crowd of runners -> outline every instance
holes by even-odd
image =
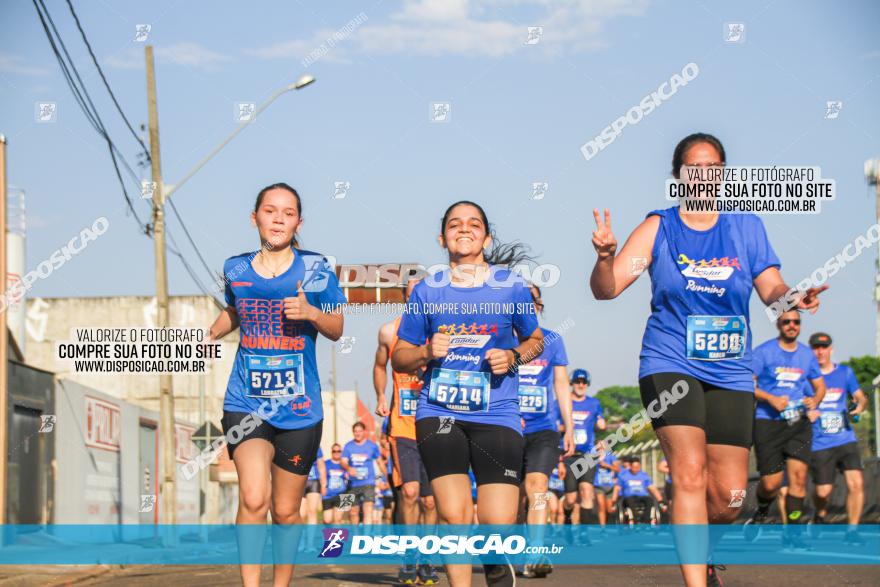
[[[500,243],[483,207],[469,200],[452,203],[440,220],[438,241],[448,256],[447,269],[406,284],[407,312],[380,329],[373,369],[378,414],[384,422],[378,444],[367,438],[364,423],[355,423],[351,442],[333,445],[329,458],[320,451],[323,413],[315,353],[317,335],[336,340],[342,335],[344,295],[324,255],[300,249],[295,238],[302,221],[302,199],[291,186],[277,183],[260,191],[252,215],[262,248],[228,259],[225,266],[227,307],[209,330],[213,341],[240,327],[241,341],[224,402],[224,433],[269,401],[282,406],[227,446],[240,478],[238,524],[276,523],[527,524],[537,541],[548,524],[564,525],[580,545],[589,545],[608,523],[655,524],[665,512],[670,524],[729,524],[743,513],[741,496],[747,489],[749,451],[754,443],[761,479],[757,492],[758,508],[745,527],[750,539],[760,532],[787,472],[788,490],[782,503],[789,528],[800,528],[805,519],[806,479],[811,472],[815,485],[815,526],[824,523],[835,471],[843,471],[848,489],[848,540],[859,543],[856,527],[863,502],[859,455],[851,423],[867,402],[850,369],[831,360],[831,336],[817,332],[807,346],[797,342],[803,312],[816,313],[823,287],[796,293],[796,305],[777,319],[780,336],[752,349],[749,302],[753,290],[769,306],[790,292],[761,220],[755,215],[688,213],[676,206],[649,212],[618,251],[609,211],[596,212],[592,241],[597,257],[588,283],[596,300],[614,300],[645,271],[652,280],[650,310],[639,359],[639,390],[646,409],[660,402],[664,409],[648,413],[666,459],[659,466],[665,482],[658,487],[637,458],[619,459],[598,438],[608,427],[601,402],[590,390],[590,372],[570,365],[562,334],[538,325],[544,308],[541,290],[508,268],[530,260],[524,245]],[[708,134],[693,134],[680,141],[672,157],[672,175],[678,179],[681,166],[723,166],[727,157],[719,140]],[[538,558],[516,570],[510,565],[483,565],[488,585],[514,585],[517,576],[541,577],[552,571],[550,560]],[[414,556],[398,570],[401,584],[436,584],[438,571]],[[681,571],[686,585],[721,584],[713,564],[684,564]],[[453,563],[444,569],[450,585],[471,585],[472,566]],[[275,565],[274,585],[287,585],[294,571],[292,565]],[[260,565],[241,565],[244,585],[259,584]],[[793,530],[785,539],[796,548],[804,544],[801,534]],[[673,403],[666,401],[670,388],[687,391]],[[598,457],[596,466],[582,466],[591,454]],[[715,537],[706,535],[708,553]]]

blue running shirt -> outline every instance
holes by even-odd
[[[544,335],[544,344],[541,355],[519,368],[519,396],[520,410],[524,425],[523,433],[528,434],[545,430],[558,431],[556,420],[556,402],[554,384],[554,367],[569,365],[563,341],[560,335],[553,331],[541,328]]]
[[[623,468],[619,473],[617,484],[620,488],[620,496],[624,498],[636,496],[650,496],[648,489],[652,484],[652,481],[649,475],[644,471],[640,471],[635,474]]]
[[[573,440],[575,445],[575,451],[579,453],[587,454],[592,452],[595,442],[595,428],[598,418],[603,416],[604,412],[601,404],[597,398],[586,396],[582,400],[578,400],[572,395]]]
[[[350,478],[350,487],[369,486],[374,485],[376,479],[374,461],[380,458],[380,451],[377,445],[369,439],[365,439],[363,443],[359,444],[353,440],[346,443],[343,449],[342,457],[347,459],[350,467],[354,468],[356,476]]]
[[[613,487],[617,481],[617,474],[612,470],[601,466],[597,466],[597,470],[594,485],[598,487]],[[602,462],[609,465],[613,465],[617,458],[610,452],[606,452],[605,456],[602,460]]]
[[[310,322],[288,320],[284,315],[284,298],[297,296],[297,284],[300,280],[308,302],[319,309],[332,308],[346,301],[333,269],[322,255],[294,249],[295,257],[289,269],[275,278],[264,278],[255,272],[250,262],[256,253],[243,254],[227,259],[224,265],[224,274],[227,278],[225,297],[227,305],[235,308],[240,322],[240,343],[229,379],[224,402],[224,411],[252,413],[262,406],[261,414],[269,414],[273,399],[284,398],[284,403],[267,421],[274,426],[283,429],[299,429],[311,427],[324,418],[315,351],[317,331]]]
[[[848,403],[853,394],[861,388],[852,369],[848,365],[838,364],[830,373],[823,375],[826,386],[826,392],[819,406],[820,416],[813,424],[812,452],[819,451],[850,443],[857,442],[856,434],[850,423]]]
[[[327,473],[327,490],[324,499],[334,497],[347,489],[348,475],[342,467],[341,462],[336,462],[331,459],[326,459],[325,462]]]
[[[756,419],[763,419],[795,421],[801,417],[802,410],[797,406],[804,396],[813,396],[814,392],[810,381],[822,377],[818,363],[812,351],[804,344],[798,343],[795,351],[790,352],[781,348],[777,338],[773,338],[755,348],[752,357],[752,367],[757,380],[757,387],[762,390],[775,396],[788,396],[790,406],[784,412],[780,412],[767,402],[759,401],[756,407]]]
[[[531,295],[522,277],[507,270],[492,266],[493,280],[502,286],[460,287],[451,285],[448,270],[429,276],[415,286],[398,330],[398,337],[414,345],[422,345],[436,333],[441,332],[452,335],[448,353],[442,360],[431,359],[422,377],[422,389],[417,404],[416,421],[431,417],[454,416],[456,420],[506,426],[522,434],[518,394],[518,373],[509,371],[502,375],[493,375],[485,357],[485,352],[493,348],[510,349],[519,345],[517,335],[529,337],[538,327]]]
[[[642,344],[639,378],[662,372],[683,373],[726,389],[749,392],[754,389],[750,364],[749,302],[755,278],[769,267],[779,267],[780,263],[769,242],[762,221],[753,214],[720,214],[717,223],[706,231],[693,230],[681,221],[677,206],[649,213],[660,217],[660,223],[652,251],[652,260],[649,270],[652,285],[651,314],[647,322]]]

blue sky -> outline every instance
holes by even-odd
[[[236,102],[260,102],[307,70],[318,83],[277,101],[173,197],[209,264],[219,270],[225,257],[259,246],[247,216],[258,189],[281,180],[298,187],[304,199],[303,246],[349,262],[444,261],[435,239],[442,210],[455,199],[468,198],[484,204],[501,240],[525,240],[543,261],[561,267],[561,282],[545,291],[546,327],[573,320],[566,342],[572,364],[590,369],[596,386],[636,383],[640,339],[649,308],[649,285],[646,275],[615,302],[596,302],[586,283],[595,257],[590,244],[593,207],[609,206],[620,242],[650,210],[666,206],[662,192],[675,142],[693,131],[707,131],[722,138],[732,165],[815,165],[837,182],[838,197],[815,216],[764,216],[764,220],[788,282],[797,283],[874,222],[874,198],[863,177],[863,160],[880,155],[880,45],[876,33],[880,7],[876,2],[800,2],[598,1],[256,2],[77,2],[73,4],[126,114],[136,124],[147,121],[143,44],[134,41],[136,24],[150,24],[148,42],[156,47],[162,163],[166,183],[174,183],[235,127]],[[32,289],[31,296],[149,295],[154,292],[152,244],[126,213],[104,144],[87,124],[63,81],[30,1],[13,0],[0,7],[0,129],[9,139],[9,183],[28,192],[28,268],[36,265],[100,215],[110,219],[110,230],[71,262]],[[818,316],[804,318],[804,331],[826,330],[835,337],[838,358],[873,353],[875,313],[872,297],[875,251],[870,251],[833,278]],[[133,164],[137,150],[100,84],[64,2],[46,3],[116,143]],[[578,150],[585,143],[690,62],[699,64],[699,76],[588,162]],[[339,356],[339,384],[368,396],[376,328],[390,316],[351,316],[345,333],[358,338],[353,353]],[[173,256],[168,269],[172,295],[199,292]],[[356,19],[354,29],[307,68],[302,61],[337,30]],[[753,297],[753,340],[761,342],[775,333]],[[39,124],[33,115],[36,102],[57,103],[57,122]],[[451,122],[439,124],[429,120],[430,102],[450,102]],[[724,43],[725,22],[745,22],[745,42]],[[823,118],[828,99],[844,102],[838,119]],[[173,218],[170,227],[192,263],[196,259]],[[346,199],[332,199],[334,181],[352,183]],[[540,43],[525,45],[528,26],[544,26]],[[544,199],[532,200],[532,182],[548,182]],[[327,366],[329,346],[323,345],[319,364]],[[144,218],[148,213],[146,202],[135,202]]]

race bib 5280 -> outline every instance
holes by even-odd
[[[744,316],[687,316],[687,358],[695,360],[712,360],[739,359],[743,357],[745,351],[746,331],[746,322]]]

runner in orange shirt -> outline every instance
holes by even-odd
[[[376,415],[389,418],[388,435],[393,466],[392,479],[396,512],[394,522],[398,524],[437,524],[437,515],[432,490],[416,443],[415,413],[422,382],[419,374],[398,373],[392,370],[392,393],[390,402],[386,399],[387,369],[390,357],[397,342],[397,330],[400,322],[399,318],[385,324],[380,328],[374,366],[373,378],[377,399]],[[399,580],[404,584],[414,584],[418,581],[427,585],[436,584],[440,578],[429,564],[418,564],[414,561],[406,561],[399,571]],[[418,280],[412,278],[407,285],[405,296],[406,301]]]

